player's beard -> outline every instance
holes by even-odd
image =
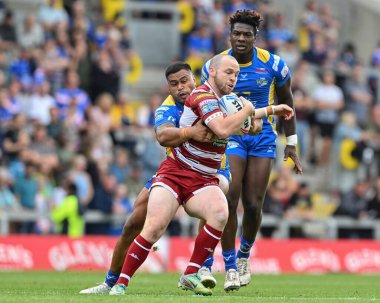
[[[227,95],[231,93],[232,92],[232,88],[229,87],[227,82],[224,81],[218,77],[218,73],[216,73],[214,81],[217,88],[222,95]]]

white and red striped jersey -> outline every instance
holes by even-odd
[[[218,139],[213,142],[207,143],[199,142],[191,139],[177,148],[172,148],[173,154],[177,161],[183,166],[207,175],[212,175],[216,173],[225,152],[228,140],[224,139]],[[200,119],[206,125],[215,118],[223,115],[219,105],[219,98],[207,82],[205,84],[196,88],[186,100],[183,113],[180,119],[180,128],[194,126]]]

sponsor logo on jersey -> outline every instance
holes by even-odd
[[[207,99],[209,100],[202,101],[199,105],[202,113],[205,115],[211,112],[216,110],[220,110],[219,105],[217,101],[218,100],[212,99]]]
[[[206,98],[215,97],[213,94],[209,93],[204,93],[197,95],[194,99],[194,101],[196,101],[202,98]]]
[[[243,74],[239,74],[239,79],[240,81],[244,81],[249,80],[247,78],[248,74],[246,73],[241,73]]]
[[[166,111],[170,109],[169,107],[165,106],[160,106],[159,110],[164,111]]]
[[[268,70],[265,68],[256,68],[255,71],[257,73],[268,73]]]
[[[163,118],[163,113],[161,112],[156,112],[155,115],[155,120],[156,122],[162,120]]]
[[[261,78],[256,81],[258,86],[261,87],[262,87],[268,84],[268,80],[265,80],[267,79],[261,77]]]
[[[284,79],[287,75],[289,71],[289,69],[286,64],[285,64],[281,71],[282,78]]]

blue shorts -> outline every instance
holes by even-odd
[[[145,188],[149,190],[152,184],[153,180],[156,176],[157,175],[153,175],[147,182],[145,186]]]
[[[225,155],[223,158],[223,159],[216,174],[222,175],[223,176],[227,179],[230,184],[231,182],[231,177],[228,159],[229,158]],[[145,188],[149,190],[152,184],[153,180],[156,175],[153,175],[147,182],[145,186]]]
[[[233,155],[238,156],[244,159],[248,159],[248,156],[253,156],[263,158],[276,158],[276,142],[277,134],[270,132],[272,133],[261,133],[257,135],[231,136],[229,140],[226,152],[227,156]]]
[[[230,168],[229,165],[228,158],[225,153],[222,161],[216,174],[217,174],[224,176],[228,181],[230,185],[232,179],[231,178]]]

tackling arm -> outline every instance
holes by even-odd
[[[202,125],[202,123],[198,123],[193,126],[184,128],[178,128],[173,124],[168,122],[161,125],[156,128],[156,137],[161,146],[168,147],[176,147],[187,141],[191,139],[201,142],[210,142],[213,136],[213,135],[208,128]]]

